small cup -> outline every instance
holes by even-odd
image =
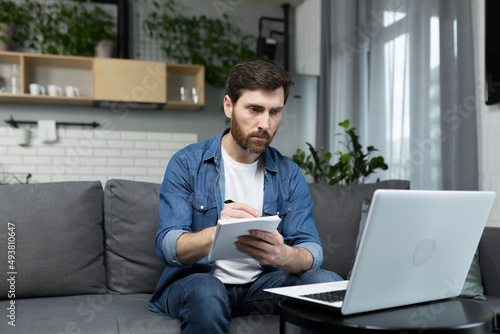
[[[33,83],[29,85],[30,94],[33,95],[45,95],[45,88],[39,84]]]
[[[79,89],[77,87],[71,86],[66,86],[65,88],[65,92],[67,97],[76,97],[80,95],[79,93]]]
[[[51,96],[58,96],[62,95],[62,90],[60,86],[54,85],[53,84],[48,86],[48,94]]]

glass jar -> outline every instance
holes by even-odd
[[[192,97],[193,103],[198,103],[198,95],[197,90],[194,86],[192,89]]]
[[[13,63],[12,68],[12,72],[10,78],[10,92],[13,94],[20,94],[21,92],[21,88],[20,79],[21,81],[20,74],[19,65]]]

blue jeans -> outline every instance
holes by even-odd
[[[298,275],[290,274],[284,271],[275,271],[264,273],[254,282],[239,286],[224,285],[219,279],[204,273],[193,274],[178,280],[169,287],[167,298],[167,311],[170,317],[180,319],[181,323],[181,332],[197,334],[202,333],[227,333],[231,318],[240,316],[278,313],[277,300],[273,298],[267,293],[262,290],[266,288],[326,282],[342,280],[340,276],[335,273],[320,269],[313,269]]]

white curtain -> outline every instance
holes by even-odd
[[[469,0],[360,0],[356,1],[324,0],[323,4],[322,31],[323,42],[319,100],[317,145],[333,151],[338,150],[337,123],[348,117],[357,128],[364,148],[371,144],[376,147],[389,165],[388,171],[377,173],[373,180],[378,177],[382,179],[397,178],[410,180],[412,189],[478,189],[477,146],[473,50],[470,4]]]

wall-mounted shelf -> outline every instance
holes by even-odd
[[[205,104],[205,94],[204,90],[205,74],[204,66],[183,64],[173,64],[169,63],[167,66],[167,99],[166,108],[171,109],[198,109]],[[193,94],[193,88],[196,88],[197,99],[194,99]],[[181,87],[183,87],[185,93],[184,98],[181,94]]]
[[[205,105],[204,88],[204,67],[200,65],[168,64],[159,62],[119,59],[36,54],[15,52],[0,51],[0,75],[7,83],[12,72],[11,68],[13,64],[19,65],[21,86],[20,93],[0,92],[0,102],[39,104],[77,105],[79,106],[112,105],[117,102],[132,103],[139,105],[154,105],[156,109],[198,110]],[[45,95],[31,95],[29,86],[33,83],[37,83],[45,88]],[[73,86],[79,88],[79,96],[71,97],[65,96],[64,91],[65,86]],[[47,90],[48,85],[56,85],[61,87],[62,95],[56,96],[49,96]],[[185,86],[189,92],[185,101],[181,101],[179,94],[174,94],[175,90],[179,91],[181,86]],[[191,97],[192,87],[196,88],[198,97],[196,104]]]
[[[0,102],[15,103],[38,104],[68,105],[81,106],[94,106],[94,100],[90,97],[74,97],[72,98],[64,96],[53,97],[44,95],[45,96],[35,96],[28,94],[20,94],[0,93]]]

